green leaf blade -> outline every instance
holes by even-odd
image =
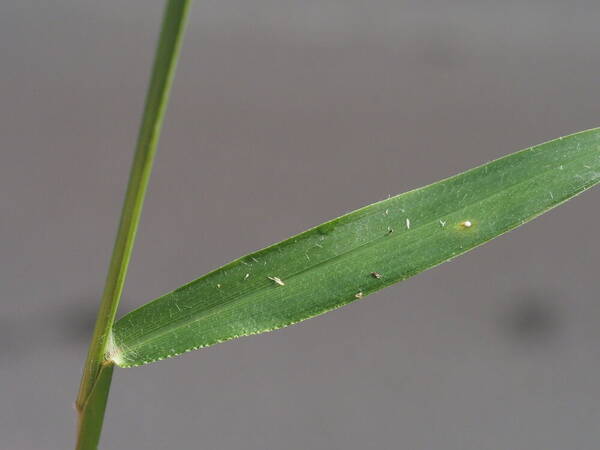
[[[315,316],[344,305],[455,257],[519,226],[600,182],[600,129],[593,129],[548,142],[513,154],[447,179],[365,207],[226,265],[126,315],[115,324],[109,358],[122,367],[137,366],[238,337],[274,330]]]

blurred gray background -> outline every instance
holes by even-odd
[[[572,132],[600,125],[600,4],[595,0],[414,0],[208,0],[195,2],[122,305],[125,312],[232,259],[360,206],[423,185],[525,147]],[[336,312],[272,333],[233,341],[145,367],[115,371],[102,449],[308,450],[404,449],[409,450],[593,450],[600,444],[600,303],[598,297],[600,239],[598,235],[600,193],[597,189],[476,251]],[[164,1],[20,0],[0,3],[0,449],[69,449],[73,444],[76,418],[72,407],[116,228]]]

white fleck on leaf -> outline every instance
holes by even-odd
[[[267,278],[271,280],[280,286],[284,286],[286,284],[278,277],[274,276],[272,277],[270,276]]]

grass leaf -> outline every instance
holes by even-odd
[[[141,365],[238,337],[278,329],[337,308],[446,261],[519,226],[585,190],[600,181],[600,129],[593,129],[548,142],[513,154],[439,182],[372,204],[233,262],[147,304],[123,317],[114,326],[114,341],[109,356],[117,365],[125,367]]]

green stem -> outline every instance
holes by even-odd
[[[190,6],[192,0],[168,0],[165,10],[142,121],[119,226],[97,319],[83,372],[80,388],[76,403],[79,416],[79,424],[77,446],[77,450],[91,450],[96,449],[100,436],[105,409],[111,381],[113,364],[106,356],[110,351],[111,332],[126,276],[158,141],[179,54],[186,21]]]

